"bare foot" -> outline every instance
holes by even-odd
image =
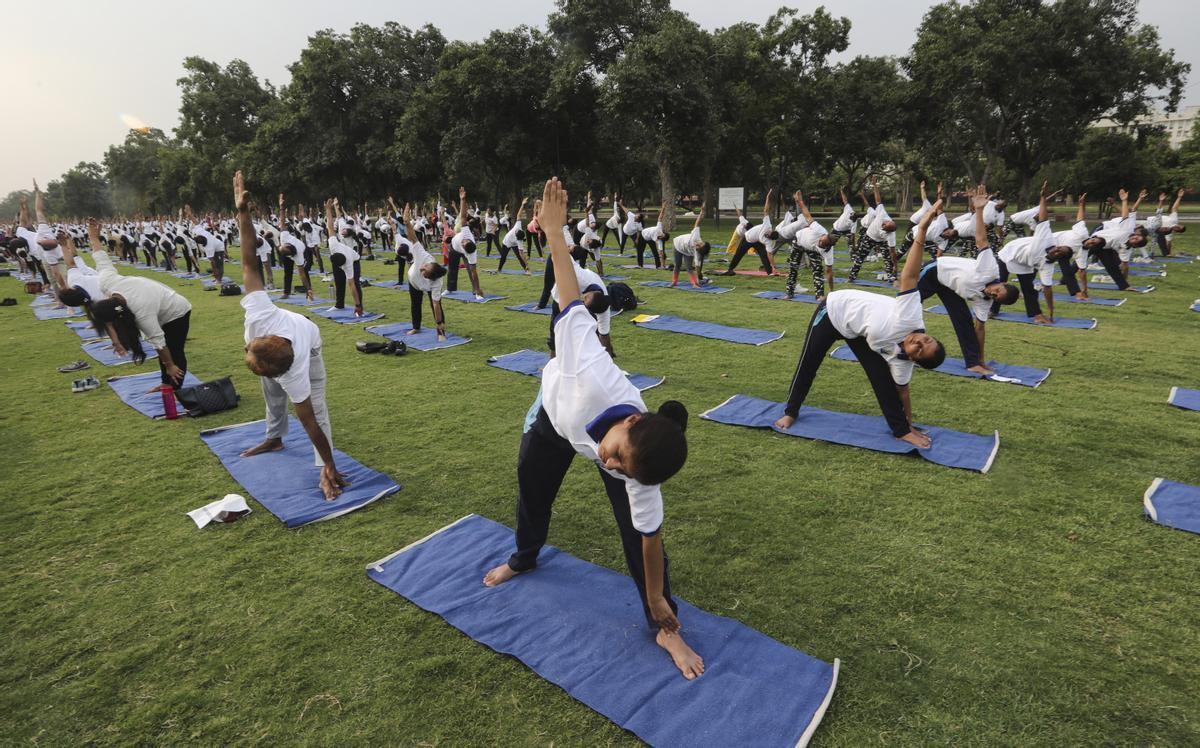
[[[774,422],[774,426],[782,430],[786,430],[792,425],[793,425],[796,419],[788,415],[784,415]]]
[[[931,443],[931,439],[924,434],[914,431],[910,431],[909,433],[897,438],[913,445],[920,449],[926,449],[930,447]]]
[[[249,457],[272,451],[280,451],[284,447],[282,439],[274,438],[268,438],[261,443],[240,453],[239,457]]]
[[[514,570],[505,562],[491,569],[485,576],[483,580],[484,585],[490,587],[495,587],[509,580],[515,576],[523,572],[518,572]]]
[[[984,365],[980,364],[975,366],[969,367],[968,370],[969,371],[980,374],[985,376],[989,376],[996,373],[995,371]]]
[[[1041,325],[1047,325],[1051,324],[1051,320],[1046,318],[1044,315],[1036,315],[1033,319],[1033,323]]]
[[[693,680],[704,673],[704,663],[702,658],[693,650],[686,643],[679,634],[672,634],[660,629],[656,637],[656,643],[669,653],[678,669],[687,680]]]

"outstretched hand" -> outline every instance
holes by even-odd
[[[544,229],[549,228],[555,230],[560,229],[566,222],[567,208],[569,196],[566,190],[556,176],[546,182],[538,214],[539,225]]]
[[[988,204],[989,200],[985,185],[980,184],[976,189],[972,198],[972,205],[977,209],[982,209]]]
[[[245,190],[245,186],[243,174],[241,170],[236,170],[233,180],[233,189],[235,205],[239,214],[248,214],[249,210],[249,193]]]

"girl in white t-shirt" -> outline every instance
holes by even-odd
[[[541,390],[521,441],[517,472],[519,489],[516,550],[508,560],[490,570],[482,581],[490,588],[536,568],[538,555],[548,536],[552,507],[560,485],[577,453],[596,463],[617,523],[630,573],[637,587],[650,633],[670,655],[685,678],[693,679],[704,673],[704,661],[682,640],[676,604],[671,595],[662,535],[663,512],[660,485],[681,469],[687,457],[686,410],[680,403],[667,402],[655,413],[648,413],[640,394],[606,352],[597,337],[597,323],[582,303],[579,285],[562,229],[569,198],[556,178],[545,184],[541,216],[554,262],[555,279],[563,309],[553,324],[557,356],[543,369]]]

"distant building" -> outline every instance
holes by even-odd
[[[1138,125],[1148,125],[1162,127],[1167,137],[1171,148],[1178,149],[1190,136],[1197,120],[1200,116],[1200,106],[1187,106],[1174,113],[1168,113],[1158,112],[1141,116],[1135,120]],[[1131,132],[1132,128],[1118,123],[1110,119],[1106,118],[1093,123],[1092,128],[1106,131],[1125,132]]]

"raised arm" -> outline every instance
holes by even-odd
[[[1086,200],[1087,192],[1079,193],[1077,204],[1076,222],[1086,221]]]
[[[940,199],[923,217],[915,228],[913,244],[906,257],[904,266],[901,273],[899,290],[902,293],[916,288],[918,282],[923,261],[923,248],[926,232],[941,203]]]
[[[770,207],[771,201],[773,194],[773,187],[771,187],[766,194],[764,202],[763,209],[762,213],[764,218],[768,217],[770,212]]]
[[[924,180],[921,180],[919,184],[920,194],[921,199],[923,206],[928,200],[926,190],[926,184]]]
[[[1045,180],[1041,186],[1039,198],[1039,210],[1037,220],[1039,223],[1047,221],[1048,216],[1048,200],[1050,196],[1047,195],[1047,183]]]
[[[20,200],[20,206],[17,221],[18,219],[18,225],[29,228],[31,225],[29,218],[28,201],[26,197],[22,196]]]
[[[975,232],[975,240],[977,252],[989,248],[984,216],[984,211],[989,199],[985,186],[981,184],[974,190],[968,190],[967,195],[974,214]]]
[[[237,214],[239,230],[243,287],[247,294],[264,289],[263,281],[258,272],[258,262],[256,248],[256,238],[251,215],[250,197],[245,188],[243,173],[239,169],[233,177],[233,193]]]
[[[547,242],[552,254],[554,276],[558,291],[560,308],[564,309],[573,302],[580,300],[581,295],[577,277],[574,270],[574,265],[561,228],[565,224],[569,195],[556,177],[546,181],[538,221],[547,237]]]
[[[693,226],[693,230],[699,229],[701,225],[704,215],[706,206],[706,202],[702,202],[699,210],[698,210],[696,219]]]
[[[37,221],[40,224],[47,223],[45,213],[43,195],[38,186],[36,180],[34,180],[35,204],[35,213]]]
[[[325,201],[324,208],[325,208],[326,230],[329,239],[336,237],[338,233],[334,216],[334,212],[338,204],[337,198],[330,198]]]
[[[1139,193],[1134,203],[1130,208],[1130,212],[1136,212],[1142,202],[1148,194],[1148,190],[1146,188],[1142,188]]]
[[[1179,188],[1176,194],[1176,198],[1172,205],[1171,210],[1172,213],[1177,213],[1181,204],[1182,199],[1185,193],[1185,188]]]
[[[467,209],[466,192],[465,187],[460,186],[459,191],[459,195],[460,199],[459,204],[458,213],[456,217],[456,230],[467,223]]]
[[[813,218],[805,202],[801,191],[797,190],[794,194],[797,208],[809,224],[813,223]]]
[[[1118,195],[1121,201],[1121,219],[1124,219],[1128,217],[1130,211],[1128,199],[1129,194],[1127,190],[1122,187],[1119,191]]]
[[[876,176],[872,175],[870,180],[873,190],[873,196],[877,207],[882,204],[881,194]]]

